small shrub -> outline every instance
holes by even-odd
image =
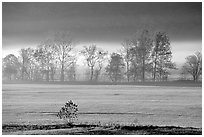
[[[72,124],[74,120],[75,119],[77,118],[78,106],[77,104],[73,103],[73,101],[71,100],[67,102],[66,102],[64,106],[59,110],[61,111],[59,111],[57,116],[61,119],[62,119],[66,120],[67,124]]]

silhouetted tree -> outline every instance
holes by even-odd
[[[32,74],[33,69],[35,66],[35,64],[33,58],[34,53],[34,49],[30,48],[26,48],[25,50],[24,48],[19,51],[20,55],[21,72],[21,79],[24,80],[26,79],[24,78],[32,80],[33,76],[33,72]]]
[[[81,52],[81,53],[85,58],[87,62],[87,64],[90,69],[90,79],[92,82],[94,74],[94,70],[97,64],[98,66],[99,67],[97,71],[99,71],[97,75],[99,75],[100,71],[102,68],[102,62],[104,61],[105,57],[107,54],[107,52],[106,52],[101,49],[96,47],[96,45],[92,45],[88,47],[86,46],[84,46],[84,48]]]
[[[3,59],[2,68],[3,66],[2,71],[3,69],[3,75],[5,76],[10,80],[12,79],[12,75],[13,77],[14,75],[15,79],[20,67],[20,63],[18,61],[17,57],[15,55],[11,54],[10,54],[5,57]]]
[[[198,81],[199,78],[202,73],[202,56],[201,52],[197,52],[193,55],[189,55],[191,56],[186,57],[186,61],[182,68],[182,73],[184,74],[188,74],[192,75],[194,81]]]
[[[73,41],[69,33],[62,32],[60,33],[56,33],[52,42],[53,48],[55,55],[55,56],[59,63],[60,67],[60,80],[63,81],[64,81],[64,73],[65,69],[66,69],[72,64],[74,59],[72,51],[73,51],[74,45]]]
[[[111,58],[107,67],[106,66],[106,71],[108,74],[108,75],[113,82],[117,82],[119,79],[120,81],[123,75],[123,69],[125,65],[123,59],[121,55],[117,53],[112,53],[111,56]]]
[[[131,51],[130,51],[132,47],[132,43],[130,39],[125,39],[123,43],[122,44],[122,48],[121,53],[124,59],[125,64],[126,68],[126,74],[125,72],[127,79],[128,83],[130,81],[131,73],[130,66],[131,68]]]
[[[73,62],[69,68],[68,68],[67,72],[67,76],[69,81],[75,81],[76,79],[76,62]]]
[[[142,72],[141,74],[141,78],[144,83],[145,79],[145,72],[146,72],[149,65],[150,59],[151,59],[150,56],[153,45],[153,42],[152,37],[149,30],[145,29],[141,30],[139,30],[136,34],[131,40],[132,44],[132,47],[130,49],[130,58],[132,66],[131,68],[134,69],[130,72],[134,72],[135,78],[137,73],[138,74],[139,74],[138,71]]]
[[[141,76],[142,69],[141,66],[141,56],[140,58],[139,54],[138,50],[139,52],[138,47],[139,46],[134,46],[134,44],[130,49],[130,62],[131,60],[130,68],[130,72],[131,76],[133,76],[134,83],[138,78],[138,76]]]
[[[168,70],[169,69],[174,69],[176,68],[174,62],[173,64],[171,60],[172,58],[172,54],[170,44],[169,38],[166,34],[165,32],[158,32],[155,37],[155,44],[152,53],[152,64],[153,68],[152,70],[153,74],[153,79],[155,82],[157,76],[161,79],[159,80],[165,79],[167,78],[169,73]]]
[[[35,51],[34,56],[36,60],[36,62],[37,60],[40,66],[41,70],[41,72],[44,74],[42,75],[46,74],[46,81],[50,81],[50,75],[51,75],[50,73],[53,68],[52,68],[54,64],[53,63],[55,60],[53,47],[52,43],[48,42],[50,41],[45,41],[47,42],[44,42],[40,45],[38,47]],[[52,80],[54,79],[53,77],[55,76],[52,76]]]

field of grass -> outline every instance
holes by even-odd
[[[137,125],[146,125],[169,126],[194,127],[202,128],[202,91],[201,87],[165,87],[156,86],[122,85],[59,85],[37,84],[3,84],[2,91],[2,124],[36,124],[40,125],[51,124],[59,124],[63,123],[63,120],[57,119],[56,114],[66,101],[72,99],[79,107],[79,113],[77,123],[100,123],[117,123],[125,125],[133,123]]]

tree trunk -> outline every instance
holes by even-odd
[[[161,82],[162,80],[162,69],[161,67],[159,72],[160,80]]]
[[[46,81],[49,82],[49,70],[46,70]]]
[[[127,60],[127,81],[129,82],[130,77],[129,72],[129,62]]]
[[[21,73],[22,77],[22,80],[24,80],[25,67],[25,60],[23,56],[22,67],[22,75]]]
[[[145,59],[143,55],[142,65],[143,63],[142,68],[142,81],[145,82]]]
[[[195,82],[195,75],[193,75],[193,79]]]
[[[64,82],[64,63],[62,63],[61,68],[61,77],[60,78],[61,82]]]
[[[22,80],[24,80],[24,68],[23,66],[21,76]]]
[[[136,81],[136,77],[135,75],[133,79],[134,81],[135,83]]]
[[[91,75],[90,79],[92,82],[93,79],[94,69],[92,65],[91,68]]]
[[[22,71],[21,76],[22,80],[24,80],[24,75],[25,69],[24,65],[24,61],[23,59]]]
[[[115,76],[115,82],[117,82],[117,73]]]
[[[118,79],[117,80],[118,74],[118,65],[116,69],[115,77],[114,80],[115,78],[115,83],[116,83]]]
[[[98,81],[99,74],[99,70],[96,70],[95,73],[95,81]]]
[[[156,67],[157,63],[156,62],[156,58],[154,64],[155,64],[154,67],[153,78],[155,82],[156,79]]]
[[[137,71],[135,63],[134,66],[134,78],[133,79],[135,83],[136,81],[138,72],[137,74]]]
[[[52,69],[51,71],[51,75],[50,78],[51,76],[51,81],[54,81],[54,73]]]
[[[194,81],[197,82],[198,80],[198,76],[196,75],[192,76],[194,77]]]

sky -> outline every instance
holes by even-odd
[[[185,57],[194,53],[202,50],[202,2],[192,3],[174,3],[170,2],[158,3],[159,2],[151,3],[126,2],[108,3],[103,2],[91,3],[82,3],[84,2],[72,3],[69,2],[65,3],[12,3],[2,2],[2,53],[3,57],[10,53],[17,55],[19,49],[26,47],[35,47],[43,41],[47,39],[50,34],[61,31],[69,31],[77,43],[77,47],[87,46],[93,44],[94,44],[110,52],[115,52],[120,49],[125,38],[128,38],[135,34],[138,30],[144,27],[150,27],[154,32],[161,31],[166,32],[170,39],[173,55],[173,61],[177,63],[182,63],[185,61]]]

